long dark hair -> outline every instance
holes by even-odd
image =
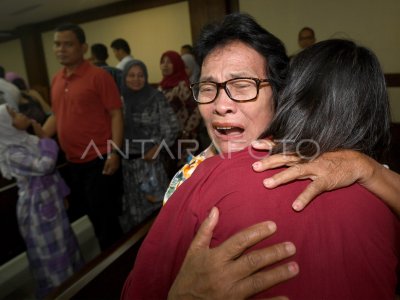
[[[266,135],[271,135],[279,142],[272,153],[289,152],[296,152],[307,159],[326,152],[342,149],[351,149],[359,151],[377,159],[381,158],[390,141],[390,117],[388,99],[384,76],[377,58],[369,49],[356,45],[353,41],[334,39],[317,43],[304,50],[294,57],[291,63],[287,85],[281,96],[277,112]]]
[[[250,15],[242,13],[236,13],[225,16],[222,22],[208,24],[203,28],[199,37],[195,45],[194,52],[199,65],[202,66],[203,61],[210,52],[218,47],[222,47],[233,41],[241,41],[254,49],[266,59],[267,65],[266,73],[270,81],[273,92],[275,108],[278,94],[284,86],[289,62],[284,45],[279,39],[259,25]]]

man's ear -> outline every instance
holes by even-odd
[[[88,45],[89,44],[86,43],[82,44],[82,50],[83,54],[86,54],[88,50]]]

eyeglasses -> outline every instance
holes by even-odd
[[[234,78],[221,83],[210,81],[205,81],[194,83],[190,85],[195,101],[202,104],[212,103],[218,96],[220,88],[223,88],[230,99],[237,102],[242,102],[251,101],[257,98],[259,92],[260,84],[263,82],[270,82],[269,79],[247,78]]]

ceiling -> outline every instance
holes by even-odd
[[[94,8],[108,4],[118,2],[123,0],[0,0],[0,33],[4,35],[14,30],[19,26],[31,24],[49,20],[66,15],[67,15]]]

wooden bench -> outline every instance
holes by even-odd
[[[144,238],[150,229],[158,213],[158,211],[153,214],[140,225],[136,227],[117,243],[109,249],[103,252],[97,257],[87,264],[77,273],[47,296],[46,300],[55,299],[80,299],[84,300],[93,299],[108,299],[106,300],[120,299],[121,292],[124,282],[132,268],[139,248]]]

